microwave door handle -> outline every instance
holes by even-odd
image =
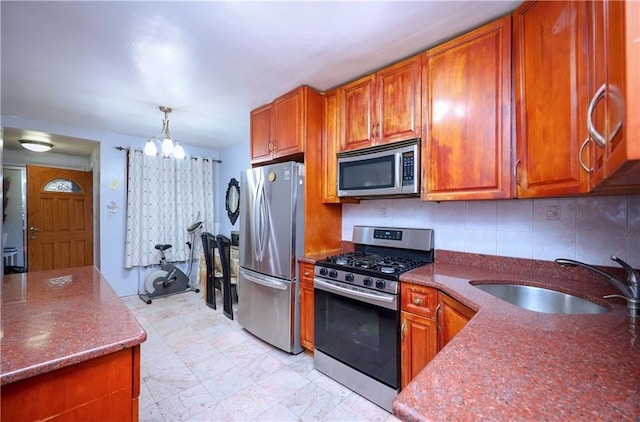
[[[402,159],[403,155],[402,151],[398,151],[395,155],[396,155],[396,162],[395,181],[395,185],[398,193],[402,193],[403,191],[402,180],[403,182],[403,172],[404,172]]]

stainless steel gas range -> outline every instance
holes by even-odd
[[[320,371],[385,409],[391,412],[391,404],[400,387],[400,295],[399,277],[403,273],[434,261],[433,229],[394,228],[354,226],[352,240],[356,251],[328,257],[324,260],[316,261],[314,279],[314,303],[315,333],[314,367]]]

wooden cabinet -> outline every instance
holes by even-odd
[[[2,386],[1,421],[61,420],[92,420],[137,421],[139,412],[138,398],[140,393],[140,347],[136,346],[110,354]]]
[[[401,311],[401,388],[405,388],[429,362],[436,355],[437,337],[437,326],[436,321],[432,318],[426,318],[409,312]]]
[[[408,283],[401,283],[401,388],[405,387],[452,338],[456,335],[473,316],[475,312],[442,292],[430,287]]]
[[[251,163],[256,164],[304,153],[307,137],[317,135],[312,131],[320,129],[322,114],[322,95],[307,86],[301,86],[277,98],[270,103],[252,111],[250,115]]]
[[[590,54],[592,58],[591,101],[587,113],[589,133],[591,144],[591,160],[587,166],[592,173],[591,182],[592,187],[599,191],[624,189],[630,187],[640,188],[640,137],[638,133],[638,119],[632,117],[638,115],[638,92],[640,92],[640,73],[637,69],[640,65],[640,15],[638,3],[634,1],[603,1],[589,3],[590,21]]]
[[[516,167],[517,197],[533,197],[577,194],[589,191],[589,173],[580,166],[581,145],[587,140],[586,119],[589,97],[588,82],[588,3],[571,1],[537,2],[526,2],[513,13],[514,39],[515,108],[517,155]]]
[[[313,353],[314,345],[314,292],[313,285],[314,265],[302,262],[299,263],[300,279],[300,340],[301,346],[305,348],[309,352]]]
[[[439,319],[438,346],[440,351],[458,333],[475,314],[474,311],[443,293],[439,291],[438,295],[439,309],[438,315]]]
[[[507,16],[429,50],[424,54],[423,73],[424,122],[425,130],[422,158],[422,198],[428,200],[477,199],[510,198],[512,194],[511,87],[511,17]]]
[[[437,354],[437,325],[436,320],[437,290],[427,287],[405,283],[401,285],[401,388],[405,387],[427,364]]]
[[[322,182],[323,190],[323,194],[322,199],[324,203],[339,203],[340,199],[337,194],[337,160],[336,156],[339,139],[339,129],[340,101],[338,97],[338,89],[324,93],[323,98],[322,152],[323,172]]]
[[[421,56],[417,55],[388,67],[375,73],[358,79],[339,88],[339,94],[341,99],[340,138],[340,151],[352,150],[375,145],[420,137],[421,127]]]

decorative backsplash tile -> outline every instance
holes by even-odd
[[[640,195],[620,196],[549,198],[521,200],[467,201],[424,202],[416,198],[404,199],[365,200],[357,204],[343,204],[342,240],[351,241],[353,226],[359,224],[422,228],[435,228],[435,249],[550,261],[560,257],[580,260],[591,264],[611,266],[610,255],[616,254],[636,268],[640,268]]]

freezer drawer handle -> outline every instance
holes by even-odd
[[[263,285],[263,286],[279,290],[286,290],[288,286],[286,283],[280,282],[270,277],[264,278],[266,279],[256,277],[251,275],[245,271],[240,270],[241,275],[248,280],[257,284]]]

